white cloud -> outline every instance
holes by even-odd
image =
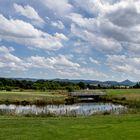
[[[138,6],[140,3],[140,1],[134,1],[130,0],[126,1],[123,0],[119,2],[114,4],[115,5],[110,5],[110,6],[106,11],[105,16],[113,23],[118,26],[125,27],[125,28],[133,26],[140,23],[140,7]]]
[[[15,3],[14,2],[14,7],[17,13],[18,13],[23,16],[27,17],[29,19],[34,20],[32,21],[37,22],[41,24],[44,23],[44,20],[42,19],[34,8],[28,5],[25,6],[19,5]]]
[[[56,21],[52,21],[51,24],[53,27],[57,27],[59,29],[64,29],[65,27],[62,21],[58,20],[59,21],[54,22]]]
[[[138,55],[139,57],[140,51],[140,44],[132,43],[127,43],[126,50],[128,49],[128,54],[133,55]]]
[[[78,69],[72,70],[74,69],[70,70],[72,69],[67,69],[59,70],[58,73],[63,76],[69,78],[74,77],[75,80],[77,77],[77,79],[82,77],[86,77],[88,79],[101,79],[109,77],[105,74],[92,68],[87,68],[81,67]]]
[[[86,30],[79,28],[78,28],[73,25],[71,27],[71,31],[74,35],[75,36],[76,36],[87,42],[88,42],[88,44],[92,46],[94,48],[103,52],[107,52],[109,53],[116,52],[120,52],[122,49],[122,47],[120,43],[112,38],[103,37],[97,34],[95,34]]]
[[[83,75],[87,75],[92,77],[89,79],[98,78],[107,78],[108,76],[102,72],[96,70],[92,68],[83,68],[79,69],[79,70],[82,76]]]
[[[94,64],[100,64],[100,62],[99,61],[94,59],[91,57],[89,57],[90,62]]]
[[[36,56],[32,56],[29,58],[27,58],[27,61],[31,63],[32,67],[48,68],[56,69],[59,68],[64,68],[62,69],[66,68],[70,68],[71,67],[73,69],[80,67],[81,66],[77,63],[75,63],[69,60],[67,57],[63,55],[58,55],[60,56],[52,57],[48,57],[44,58],[46,57]]]
[[[87,12],[91,14],[97,15],[101,10],[103,7],[102,3],[101,2],[103,1],[99,0],[75,0],[74,3],[77,7],[83,9]]]
[[[94,18],[88,18],[84,17],[80,14],[76,13],[70,13],[67,17],[71,20],[73,20],[71,21],[80,27],[84,27],[82,28],[88,29],[88,30],[93,32],[97,30],[97,26],[99,23],[97,22],[99,21]]]
[[[12,70],[18,71],[19,70],[28,70],[32,68],[50,69],[54,71],[65,69],[69,69],[73,70],[78,68],[81,66],[77,63],[73,62],[69,59],[69,55],[68,57],[63,55],[59,55],[54,57],[49,57],[37,56],[33,56],[22,59],[12,54],[12,52],[15,50],[11,47],[8,48],[4,46],[0,46],[0,67],[3,68],[8,68]]]
[[[12,50],[13,51],[15,50],[11,47],[8,48],[4,46],[0,46],[0,68],[2,69],[4,68],[8,70],[11,69],[9,70],[14,70],[14,71],[18,70],[22,71],[26,70],[26,66],[23,61],[23,60],[11,54]]]
[[[55,35],[54,35],[57,39],[61,41],[62,40],[63,40],[67,41],[68,39],[64,34],[60,33],[55,33]]]
[[[101,65],[100,64],[101,71],[105,71],[107,73],[111,70],[111,77],[122,77],[119,75],[130,76],[138,79],[140,70],[140,22],[140,0],[76,0],[72,1],[68,0],[40,0],[37,2],[39,9],[34,9],[32,1],[28,2],[22,2],[22,4],[14,4],[14,6],[16,13],[7,5],[8,8],[5,8],[0,1],[2,9],[6,9],[0,11],[4,14],[0,16],[0,37],[2,40],[1,44],[6,42],[5,41],[18,43],[33,49],[43,49],[48,52],[45,54],[51,57],[44,57],[40,55],[42,52],[37,52],[36,56],[30,56],[26,59],[19,58],[12,54],[13,48],[7,50],[6,48],[1,47],[0,51],[8,55],[1,55],[0,67],[14,68],[28,70],[30,69],[49,70],[57,74],[58,77],[63,75],[70,78],[74,77],[82,78],[80,77],[89,78],[103,77],[107,76],[103,73],[89,67],[94,66],[98,69],[99,65],[97,65],[106,61],[107,66]],[[43,17],[49,24],[38,29],[32,21],[44,22]],[[22,20],[16,19],[17,14],[18,13],[29,19],[30,24]],[[57,52],[49,51],[52,50],[57,50],[63,47],[64,43],[66,47]],[[65,53],[72,53],[73,57],[66,56]],[[97,56],[97,60],[93,58],[88,56]],[[84,61],[80,61],[79,57],[82,57]],[[13,2],[12,1],[9,5],[13,6]],[[59,33],[55,32],[60,28]],[[59,55],[60,52],[65,55]],[[7,18],[11,16],[15,18]],[[86,63],[90,60],[90,64]],[[92,66],[91,63],[96,64]],[[74,56],[76,52],[77,56]]]
[[[55,50],[60,48],[63,47],[62,41],[66,40],[67,38],[66,36],[61,33],[56,33],[55,35],[51,35],[47,33],[37,29],[32,25],[29,23],[25,22],[21,20],[17,20],[9,19],[6,18],[2,15],[0,15],[0,38],[12,42],[10,41],[14,42],[13,41],[17,43],[25,45],[29,47],[42,49],[51,50]]]
[[[75,6],[91,14],[90,18],[86,16],[86,17],[78,13],[72,13],[68,15],[68,18],[75,24],[79,27],[79,33],[81,32],[80,37],[84,40],[86,40],[90,45],[92,40],[86,35],[84,37],[85,31],[83,34],[83,31],[87,30],[90,34],[91,38],[93,38],[94,45],[95,43],[97,47],[98,48],[102,48],[101,51],[106,49],[107,52],[108,48],[113,50],[113,46],[117,46],[119,47],[114,47],[114,50],[118,50],[118,52],[122,51],[122,43],[126,42],[130,44],[138,44],[134,50],[136,49],[137,50],[140,43],[140,1],[138,0],[134,1],[130,0],[126,1],[127,0],[107,0],[109,1],[103,0],[93,0],[95,1],[89,0],[85,0],[87,1],[81,0],[75,0],[74,3]],[[125,49],[131,49],[132,51],[132,47],[129,47]],[[80,35],[77,33],[77,35],[75,33],[75,37]],[[115,54],[115,51],[112,52]],[[108,45],[107,47],[107,43],[108,41]],[[92,32],[92,37],[91,35]]]
[[[133,55],[133,57],[122,55],[107,55],[107,65],[109,65],[112,69],[113,70],[117,72],[119,72],[124,73],[128,75],[132,75],[136,74],[136,75],[140,73],[138,73],[140,70],[140,64],[139,66],[140,62],[140,57],[134,57]]]
[[[26,72],[31,69],[40,69],[41,71],[46,70],[46,71],[50,70],[57,75],[61,75],[62,76],[71,78],[71,76],[74,76],[76,78],[80,78],[84,76],[87,76],[91,78],[89,79],[96,78],[107,78],[107,75],[103,73],[92,68],[88,68],[82,67],[77,63],[72,61],[70,56],[60,55],[53,57],[33,56],[25,58],[22,59],[12,54],[12,52],[15,50],[11,47],[8,48],[4,46],[0,46],[0,68],[4,70],[6,69],[12,71],[26,71]]]
[[[43,4],[44,6],[53,11],[53,13],[61,17],[65,16],[66,15],[71,12],[72,8],[72,5],[67,1],[69,0],[58,0],[60,1],[56,0],[51,1],[53,0],[40,0]]]

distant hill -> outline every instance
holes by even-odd
[[[104,81],[90,80],[77,80],[63,79],[52,79],[55,81],[59,81],[68,82],[77,83],[82,82],[86,84],[98,84],[102,85],[115,86],[132,86],[136,84],[136,82],[133,82],[129,80],[121,81],[123,82],[111,81]]]
[[[27,78],[7,78],[9,79],[13,79],[21,81],[23,80],[30,81],[36,81],[40,79]]]
[[[69,79],[62,79],[56,78],[58,79],[41,79],[44,80],[49,80],[58,81],[62,82],[60,81],[64,82],[68,82],[77,83],[82,82],[86,84],[99,84],[103,86],[105,85],[112,86],[132,86],[136,84],[136,82],[133,82],[129,80],[125,80],[121,82],[113,81],[102,81],[94,80],[90,80],[76,79],[77,80]],[[8,78],[11,79],[22,80],[33,81],[42,80],[40,79],[25,78]]]
[[[130,86],[131,85],[135,85],[136,83],[129,80],[125,80],[125,81],[120,82],[120,85]]]

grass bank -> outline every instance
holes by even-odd
[[[31,104],[41,105],[50,104],[62,104],[64,103],[66,98],[67,98],[67,91],[65,90],[58,90],[42,92],[43,91],[34,91],[30,90],[28,91],[10,91],[8,92],[4,91],[0,91],[0,104],[4,103],[5,104],[20,104],[24,105]],[[129,105],[129,107],[132,107],[140,109],[140,89],[107,89],[103,91],[106,92],[106,96],[104,98],[103,96],[103,101],[110,101],[114,103],[120,103],[125,105]],[[91,90],[87,92],[89,92],[93,93],[94,92],[102,91],[100,90]],[[85,89],[84,91],[80,91],[77,92],[85,92]]]
[[[139,140],[140,138],[140,116],[136,115],[126,115],[124,116],[97,116],[82,118],[83,117],[77,118],[69,118],[64,117],[56,118],[45,118],[33,117],[35,118],[29,117],[14,117],[0,116],[0,139],[5,140],[20,140],[18,139],[25,140],[32,140],[30,139],[37,140],[89,140]]]
[[[140,89],[107,89],[106,92],[107,95],[104,97],[103,98],[104,101],[110,101],[114,103],[118,103],[120,104],[127,105],[131,108],[138,109],[136,110],[140,112]]]
[[[35,91],[25,91],[21,92],[17,91],[12,92],[0,91],[0,104],[20,104],[24,105],[33,104],[39,105],[52,104],[61,104],[65,102],[65,101],[66,95],[67,97],[66,91],[51,91],[47,92]]]

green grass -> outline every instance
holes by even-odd
[[[66,97],[66,94],[62,92],[61,93],[57,91],[49,92],[30,91],[16,92],[11,92],[1,91],[0,94],[0,103],[19,103],[19,104],[25,101],[28,103],[26,104],[36,104],[40,103],[44,104],[59,103],[63,103]]]
[[[27,90],[29,91],[22,91],[24,92],[18,91],[7,92],[5,91],[0,91],[0,103],[14,103],[24,104],[24,102],[25,100],[27,104],[56,104],[63,103],[65,102],[65,98],[67,98],[67,91],[65,91],[57,90],[44,92],[38,91]],[[105,98],[109,99],[114,100],[114,102],[122,103],[126,103],[130,102],[139,107],[140,105],[140,89],[107,89],[105,91],[107,95]],[[91,93],[99,91],[102,91],[100,90],[90,90],[87,92]],[[85,92],[85,90],[81,91],[78,92]],[[121,100],[124,99],[126,100]]]
[[[56,118],[43,118],[35,117],[36,118],[29,117],[31,118],[23,117],[15,117],[1,116],[0,119],[0,139],[3,140],[56,140],[139,140],[140,138],[140,116],[136,115],[127,115],[123,116],[96,116],[84,118],[68,118],[64,117]]]
[[[121,98],[125,97],[126,100],[137,101],[139,101],[140,103],[140,89],[108,89],[107,91],[106,89],[106,94],[111,97],[114,97]]]
[[[135,109],[135,111],[133,110],[135,112],[140,113],[140,89],[107,89],[106,92],[107,95],[104,97],[103,98],[108,101],[112,101],[113,103],[117,103],[127,105],[131,108]]]
[[[108,95],[115,95],[128,94],[140,94],[140,89],[107,89],[106,92]]]

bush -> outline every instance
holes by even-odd
[[[74,91],[73,87],[66,87],[66,90],[69,92],[73,92]]]
[[[6,87],[6,91],[11,91],[13,90],[9,87]]]

